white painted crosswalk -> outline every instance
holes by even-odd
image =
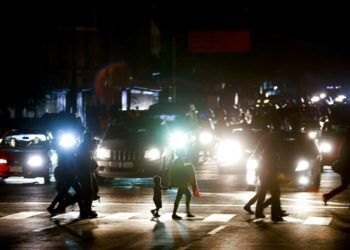
[[[141,220],[145,220],[150,221],[151,215],[147,213],[131,212],[119,212],[115,213],[98,213],[98,219],[105,221],[123,221],[136,219]],[[225,223],[232,222],[234,223],[237,216],[236,214],[226,214],[222,213],[220,214],[216,213],[203,216],[201,215],[197,215],[193,218],[186,217],[186,214],[179,213],[178,215],[182,217],[183,220],[195,221],[200,222],[212,222]],[[330,225],[332,221],[332,217],[309,216],[305,218],[296,218],[289,216],[284,218],[284,223],[297,223],[307,225],[315,225],[326,226]],[[0,222],[6,222],[16,220],[21,220],[33,218],[39,218],[48,219],[49,215],[46,211],[25,211],[17,213],[9,214],[0,218]],[[73,211],[74,212],[69,212],[52,217],[52,219],[66,221],[70,221],[74,220],[79,219],[79,212]],[[157,219],[163,222],[170,221],[172,220],[172,213],[164,213]],[[252,222],[270,222],[270,217],[268,216],[264,219],[252,220]],[[238,218],[236,221],[240,221]]]

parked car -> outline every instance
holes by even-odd
[[[52,136],[48,133],[42,131],[30,130],[21,130],[15,129],[7,132],[2,138],[0,145],[0,176],[3,178],[14,176],[21,176],[29,178],[40,177],[44,177],[45,183],[49,183],[54,170],[57,165],[57,155],[52,146]]]
[[[302,188],[307,190],[309,189],[316,190],[320,187],[321,167],[321,156],[314,141],[309,139],[307,133],[295,132],[280,132],[281,140],[280,161],[279,168],[280,172],[279,176],[281,183],[289,185],[289,186]],[[256,172],[259,167],[257,159],[250,158],[247,163],[246,180],[249,188],[251,189],[258,184],[257,174]]]

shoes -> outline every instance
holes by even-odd
[[[187,213],[187,217],[193,218],[194,217],[196,216],[190,213]]]
[[[155,209],[153,209],[149,211],[151,212],[154,217],[155,215]]]
[[[277,222],[284,221],[284,219],[280,216],[276,216],[278,217],[271,217],[271,219],[273,222]]]
[[[54,208],[50,207],[48,207],[47,210],[51,215],[51,216],[55,216],[56,214],[56,212]]]
[[[100,204],[100,196],[95,194],[93,198],[93,200],[98,200]]]
[[[176,220],[180,220],[183,218],[175,214],[173,214],[172,217],[172,219]]]
[[[161,216],[157,213],[156,214],[155,212],[154,217],[158,217],[157,218]]]
[[[251,210],[251,209],[249,205],[246,204],[243,208],[244,210],[248,212],[248,213],[252,215],[253,214],[255,213]]]
[[[258,214],[260,215],[255,215],[255,218],[258,219],[259,219],[267,217],[263,214]]]
[[[322,196],[322,200],[323,200],[325,207],[327,204],[328,199],[326,195],[326,194],[323,194]]]
[[[286,211],[282,210],[280,214],[280,217],[284,217],[289,216],[288,212],[287,214]]]
[[[98,216],[96,212],[94,211],[92,211],[88,213],[81,213],[80,215],[80,219],[92,219],[97,217]]]

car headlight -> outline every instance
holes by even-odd
[[[185,147],[188,142],[189,139],[185,133],[181,132],[175,132],[170,135],[170,145],[174,148],[181,148]]]
[[[98,147],[95,152],[96,157],[100,159],[109,159],[111,155],[111,151],[108,149],[102,147]]]
[[[308,137],[311,139],[315,139],[317,135],[317,132],[315,131],[309,131],[308,133]]]
[[[309,162],[305,160],[300,160],[298,163],[296,168],[295,171],[304,171],[309,169]]]
[[[238,162],[241,158],[242,154],[242,148],[240,144],[236,141],[230,140],[226,140],[219,143],[217,151],[217,159],[221,162],[225,164],[230,164]]]
[[[59,138],[59,143],[58,141],[59,146],[60,146],[66,149],[70,149],[76,146],[77,144],[77,140],[74,134],[66,133],[68,134],[62,134]]]
[[[7,160],[5,159],[0,159],[0,164],[7,164]]]
[[[328,142],[321,142],[320,147],[320,152],[324,153],[328,153],[331,152],[332,149],[332,145]]]
[[[27,162],[27,164],[31,167],[39,167],[43,165],[44,161],[42,157],[38,155],[33,155],[35,156],[30,156]]]
[[[160,155],[161,155],[160,151],[156,148],[152,148],[150,149],[145,151],[145,156],[144,154],[145,159],[148,159],[152,161],[160,159]]]
[[[258,166],[258,161],[255,159],[249,159],[247,162],[246,166],[248,170],[256,170]]]
[[[200,132],[199,139],[201,144],[206,145],[210,144],[211,143],[213,139],[213,135],[211,133],[207,132],[202,132],[201,134]]]

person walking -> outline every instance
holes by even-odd
[[[322,198],[325,206],[326,204],[327,206],[327,202],[332,198],[343,191],[347,188],[350,182],[350,128],[347,133],[346,138],[340,149],[338,159],[334,164],[333,167],[340,175],[341,179],[341,184],[337,187],[329,192],[322,195]],[[350,206],[349,204],[349,208],[350,210]],[[336,167],[337,169],[334,168]]]
[[[185,149],[176,149],[176,158],[173,163],[170,170],[170,186],[178,188],[173,210],[172,218],[176,220],[183,219],[176,214],[181,199],[184,194],[186,197],[186,207],[187,217],[195,217],[190,211],[191,193],[189,187],[191,185],[197,185],[195,170],[192,164],[186,162],[186,153]]]
[[[264,203],[267,192],[269,191],[271,195],[271,220],[275,222],[279,221],[283,221],[281,212],[280,193],[280,188],[278,178],[279,156],[278,152],[280,149],[280,136],[278,131],[271,130],[266,134],[263,137],[259,142],[253,156],[259,159],[258,174],[260,182],[260,186],[257,193],[257,204],[255,214],[255,219],[264,218],[265,216],[263,213],[264,207]]]
[[[153,189],[153,200],[156,207],[156,208],[151,210],[151,212],[155,218],[160,216],[159,213],[160,208],[162,208],[162,202],[161,191],[167,189],[167,187],[163,187],[161,184],[161,177],[158,175],[157,175],[153,177],[154,184]]]

